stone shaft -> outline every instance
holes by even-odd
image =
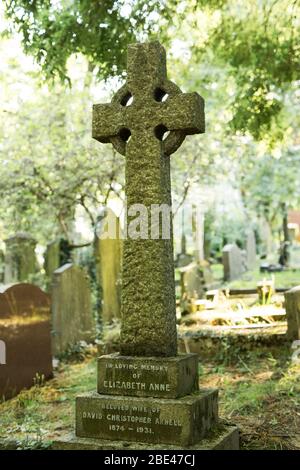
[[[169,239],[151,239],[151,223],[148,224],[148,239],[133,239],[129,236],[124,242],[121,304],[122,320],[120,347],[122,355],[145,356],[175,356],[177,352],[175,289],[173,257],[173,240],[171,222],[170,218],[170,234]],[[164,204],[171,209],[170,163],[168,156],[163,155],[160,142],[156,139],[151,142],[145,140],[142,145],[140,140],[133,137],[127,146],[126,171],[126,184],[127,204],[129,208],[136,204],[143,204],[147,210],[147,221],[151,222],[151,204]],[[129,229],[132,217],[128,216],[127,221],[127,229]]]
[[[150,43],[130,45],[128,49],[127,82],[114,96],[111,103],[95,105],[93,109],[93,137],[103,143],[111,142],[118,151],[126,156],[125,189],[127,200],[127,237],[124,241],[121,310],[122,320],[120,350],[123,355],[146,356],[176,356],[177,348],[174,268],[173,255],[173,238],[171,217],[167,218],[169,225],[169,234],[162,236],[162,228],[160,223],[154,222],[154,226],[160,225],[158,238],[154,238],[151,229],[153,223],[151,209],[155,205],[167,207],[171,213],[170,155],[180,146],[186,135],[204,132],[204,100],[196,93],[183,94],[177,86],[167,79],[165,49],[157,42]],[[146,212],[143,216],[146,221],[146,226],[139,237],[133,237],[129,229],[137,215],[137,211],[129,212],[137,205],[142,205]],[[170,134],[164,139],[167,130]]]

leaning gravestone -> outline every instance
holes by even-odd
[[[177,344],[173,246],[172,231],[170,238],[125,238],[122,274],[122,319],[120,345],[121,353],[100,357],[98,361],[98,393],[88,393],[78,396],[76,402],[76,438],[66,439],[56,444],[54,448],[119,449],[125,445],[130,448],[143,448],[156,447],[171,449],[188,448],[201,448],[201,441],[211,431],[218,429],[218,444],[206,441],[205,447],[237,448],[237,430],[231,428],[226,430],[218,428],[217,390],[198,390],[198,359],[196,354],[177,354]],[[152,204],[166,204],[171,208],[170,169],[170,155],[180,146],[186,135],[204,132],[204,106],[202,98],[196,93],[183,94],[178,87],[167,79],[165,49],[157,42],[130,45],[128,49],[128,69],[127,82],[117,93],[110,104],[95,105],[93,119],[93,137],[102,142],[111,142],[126,158],[126,191],[128,208],[137,203],[142,204],[149,210]],[[163,139],[165,130],[171,131],[167,138]],[[131,220],[127,212],[127,227]]]
[[[199,299],[203,297],[205,292],[213,287],[214,281],[210,268],[209,263],[204,260],[198,263],[194,262],[184,267],[179,269],[180,273],[181,282],[181,297],[184,297],[190,299],[192,298]]]
[[[121,296],[121,266],[122,242],[120,230],[120,220],[111,209],[107,208],[106,215],[102,220],[98,228],[95,243],[96,273],[98,283],[101,288],[102,296],[102,321],[109,322],[115,318],[120,318]],[[112,237],[108,236],[110,226],[113,231]]]
[[[285,306],[287,318],[287,322],[288,326],[287,333],[288,339],[293,340],[300,340],[300,285],[291,289],[284,293],[285,299]]]
[[[9,286],[2,286],[0,290],[0,339],[5,346],[5,364],[0,365],[0,397],[10,398],[24,388],[28,388],[34,385],[35,380],[49,379],[52,375],[51,333],[50,320],[50,297],[38,287],[31,284],[22,283]]]
[[[32,274],[36,273],[37,269],[37,261],[35,252],[36,242],[29,234],[21,232],[5,240],[6,249],[5,252],[5,265],[4,280],[5,284],[27,281]]]
[[[74,346],[77,342],[82,341],[90,342],[95,339],[95,328],[91,305],[91,296],[89,280],[87,275],[84,270],[77,266],[70,264],[66,264],[54,272],[51,293],[52,330],[53,334],[53,354],[58,355],[64,352],[70,347]]]
[[[222,257],[224,273],[224,281],[230,281],[239,278],[245,271],[244,255],[243,254],[236,244],[226,244],[222,251]]]

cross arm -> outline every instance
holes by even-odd
[[[161,106],[160,113],[161,123],[169,130],[181,130],[188,134],[205,133],[204,99],[197,93],[193,93],[184,93],[169,97]]]
[[[124,124],[124,116],[123,116],[119,105],[115,103],[110,103],[108,104],[97,104],[93,106],[92,129],[92,137],[97,140],[103,143],[107,143],[110,142],[111,138],[117,136],[120,130]]]

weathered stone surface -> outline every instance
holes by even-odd
[[[126,167],[125,171],[127,204],[129,208],[136,204],[142,204],[149,210],[152,204],[166,204],[171,209],[170,163],[169,156],[180,146],[186,135],[204,132],[204,106],[202,98],[196,93],[183,94],[178,87],[167,79],[165,49],[157,42],[130,45],[128,49],[128,68],[127,82],[116,94],[110,104],[95,105],[93,112],[93,137],[101,142],[111,142],[118,151],[126,156]],[[172,230],[170,239],[125,239],[124,246],[122,281],[122,308],[121,353],[125,355],[146,356],[175,356],[177,347],[175,308],[175,291]],[[165,131],[171,132],[163,141]],[[127,216],[127,227],[131,219]],[[132,97],[133,103],[128,102]]]
[[[246,237],[246,243],[247,263],[247,268],[250,270],[254,268],[256,264],[256,240],[254,231],[250,228],[247,232]]]
[[[208,437],[191,446],[182,446],[167,444],[151,444],[151,450],[157,451],[162,450],[230,450],[239,450],[239,433],[237,427],[230,425],[222,425],[216,428]],[[53,442],[52,449],[55,450],[149,450],[149,444],[135,442],[123,441],[102,440],[96,439],[79,438],[72,434],[69,434]],[[0,442],[0,449],[1,447],[1,440]]]
[[[112,354],[98,358],[98,393],[120,395],[126,395],[144,397],[177,398],[191,393],[198,390],[198,356],[195,354],[185,354],[169,358],[158,358],[126,357],[116,354]]]
[[[45,256],[44,266],[46,273],[48,277],[51,277],[54,271],[60,267],[60,239],[57,239],[48,244],[46,249]]]
[[[200,392],[182,398],[172,399],[120,397],[109,395],[100,395],[96,393],[89,393],[78,396],[76,400],[76,436],[82,437],[155,443],[165,443],[185,445],[191,445],[203,438],[210,429],[217,423],[218,413],[217,398],[218,394],[217,390],[201,390]]]
[[[300,340],[300,285],[291,289],[284,294],[285,298],[285,306],[287,318],[288,326],[287,335],[290,340]]]
[[[121,353],[99,358],[98,367],[98,393],[89,393],[78,396],[76,402],[76,438],[55,444],[54,448],[118,449],[133,441],[131,448],[144,448],[145,444],[157,449],[168,443],[168,448],[198,447],[200,440],[207,442],[207,447],[232,448],[238,447],[236,428],[226,432],[218,423],[218,390],[191,391],[197,388],[197,357],[191,355],[177,356],[177,339],[176,326],[172,228],[168,239],[127,238],[125,242],[123,263]],[[141,204],[148,209],[154,204],[166,204],[171,210],[170,163],[167,157],[179,147],[186,135],[204,131],[203,100],[196,94],[185,95],[166,78],[165,50],[158,43],[130,45],[128,52],[128,75],[127,82],[114,97],[111,104],[94,106],[93,119],[93,137],[102,142],[111,142],[117,150],[126,155],[126,195],[129,208],[136,204]],[[167,129],[171,132],[164,141],[163,136]],[[126,227],[132,221],[127,213]],[[205,440],[211,437],[214,432],[213,442]],[[148,225],[146,235],[152,232]],[[154,396],[161,392],[164,398]],[[137,396],[146,393],[151,396]]]
[[[50,299],[49,295],[42,291],[39,287],[32,284],[24,283],[17,283],[19,284],[6,285],[0,286],[0,319],[9,319],[13,317],[28,317],[41,316],[50,318]]]
[[[213,277],[211,272],[209,264],[207,261],[204,260],[200,263],[194,262],[180,269],[181,297],[190,299],[191,298],[202,298],[206,290],[211,288],[214,283]]]
[[[186,246],[187,242],[185,232],[185,228],[184,209],[182,209],[181,220],[181,228],[182,232],[181,239],[181,249],[180,253],[178,253],[176,257],[175,266],[180,268],[186,266],[191,263],[192,263],[193,259],[192,255],[188,254],[187,251]]]
[[[66,264],[54,272],[53,277],[53,281],[51,294],[52,300],[51,308],[52,312],[53,344],[53,353],[57,355],[62,353],[69,347],[82,340],[91,341],[95,338],[95,326],[92,312],[90,286],[88,277],[84,270],[77,266],[70,264]]]
[[[0,294],[0,338],[5,347],[5,363],[0,365],[0,397],[10,398],[15,395],[24,388],[28,388],[34,385],[34,380],[49,379],[52,375],[51,333],[50,318],[50,300],[49,296],[36,286],[23,283],[10,286],[2,287]]]
[[[193,207],[192,222],[193,220],[192,226],[193,230],[194,246],[194,257],[196,262],[200,264],[204,261],[204,218],[204,214],[203,210],[200,206],[194,205]]]
[[[4,278],[5,264],[5,258],[3,250],[0,249],[0,284],[4,282]]]
[[[120,235],[120,219],[114,214],[112,210],[108,208],[106,216],[101,222],[101,227],[98,226],[97,232],[97,236],[95,240],[95,249],[96,269],[97,281],[101,289],[102,305],[102,318],[104,322],[109,322],[116,318],[120,318],[121,314],[121,268],[122,248],[123,244]],[[107,224],[114,224],[114,237],[102,238],[103,231],[108,232]]]
[[[5,240],[6,249],[5,252],[5,265],[4,280],[5,284],[20,282],[29,280],[30,276],[37,272],[37,261],[35,252],[36,242],[29,234],[21,232]]]
[[[230,281],[240,277],[243,272],[245,272],[245,268],[243,264],[243,256],[241,251],[236,244],[228,244],[223,248],[222,253],[223,262],[224,276],[224,281]]]
[[[193,256],[186,253],[179,253],[176,258],[175,265],[176,267],[181,268],[186,266],[193,262]]]

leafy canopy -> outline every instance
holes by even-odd
[[[57,75],[64,80],[69,80],[67,73],[67,60],[74,53],[83,53],[89,61],[91,67],[96,67],[99,77],[107,78],[113,75],[121,75],[125,67],[126,48],[128,43],[134,42],[148,34],[152,27],[155,19],[153,12],[160,12],[163,7],[163,2],[156,0],[58,0],[5,0],[6,14],[16,28],[21,33],[25,52],[33,55],[41,66],[46,78],[52,78]]]
[[[125,68],[126,48],[128,43],[147,39],[156,35],[167,44],[175,40],[185,42],[195,61],[220,70],[221,77],[225,74],[227,80],[234,79],[234,88],[230,103],[232,115],[230,123],[232,131],[251,134],[256,140],[271,136],[274,141],[282,139],[285,131],[285,94],[299,78],[300,68],[300,0],[111,0],[4,0],[7,15],[13,27],[21,33],[25,52],[34,56],[48,79],[57,75],[63,80],[69,80],[67,69],[68,58],[75,53],[83,53],[88,60],[91,69],[95,68],[98,77],[104,79],[115,75],[123,76]]]

